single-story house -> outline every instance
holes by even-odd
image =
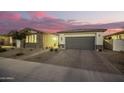
[[[103,34],[105,30],[106,32],[106,29],[73,29],[75,30],[64,31],[58,32],[59,40],[59,46],[60,48],[69,49],[75,49],[90,50],[103,50]]]
[[[59,47],[58,46],[58,36],[56,34],[48,33],[34,29],[30,28],[23,28],[25,29],[21,29],[21,30],[17,32],[22,33],[26,33],[26,34],[25,38],[21,40],[17,39],[14,39],[12,38],[13,32],[9,32],[6,37],[7,38],[9,38],[10,39],[9,42],[11,42],[11,45],[16,47],[17,48],[44,48],[42,49],[48,48],[52,48],[50,47],[55,48]],[[3,42],[5,43],[5,40]],[[7,41],[6,42],[8,42],[8,39]]]
[[[107,35],[104,37],[104,47],[108,49],[110,49],[114,51],[124,51],[124,30],[121,31]]]

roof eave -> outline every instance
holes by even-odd
[[[105,35],[105,37],[114,35],[123,34],[124,34],[124,31],[120,31],[122,32],[112,33],[114,34]]]
[[[82,31],[76,31],[76,28],[75,30],[71,30],[56,32],[59,33],[73,33],[86,32],[104,32],[108,29],[85,29],[83,30],[82,28]]]

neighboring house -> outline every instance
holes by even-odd
[[[55,34],[50,34],[45,32],[30,28],[23,28],[25,29],[21,29],[21,30],[17,32],[21,33],[25,33],[25,37],[23,39],[19,40],[18,41],[19,42],[15,42],[18,40],[13,39],[13,41],[12,39],[13,45],[16,45],[17,48],[44,48],[42,49],[48,48],[52,48],[50,47],[55,48],[59,47],[58,46],[58,36]],[[7,35],[12,36],[13,34],[13,32],[11,32]]]
[[[122,30],[122,31],[110,34],[105,36],[104,39],[104,44],[105,48],[110,49],[114,51],[124,51],[124,30]]]
[[[103,50],[103,34],[105,30],[106,32],[106,29],[77,29],[73,30],[67,31],[58,32],[59,36],[59,46],[60,48],[69,49],[75,49],[90,50]]]
[[[7,35],[0,35],[0,46],[4,48],[11,48],[12,46],[12,37]]]

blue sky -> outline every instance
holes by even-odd
[[[124,12],[120,11],[121,12],[110,11],[112,12],[108,11],[69,11],[71,12],[67,11],[65,11],[61,12],[63,11],[58,12],[54,11],[56,12],[46,12],[50,15],[55,16],[62,19],[67,20],[81,20],[82,22],[95,23],[99,23],[99,20],[101,24],[103,20],[103,23],[115,22],[124,21]]]

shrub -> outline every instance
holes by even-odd
[[[17,53],[16,56],[20,56],[24,55],[24,53]]]
[[[102,49],[99,49],[99,52],[102,52]]]
[[[30,49],[30,51],[33,51],[33,49]]]
[[[16,48],[11,48],[13,50]]]
[[[48,47],[45,47],[45,49],[48,49]]]
[[[59,51],[57,50],[59,49],[54,49],[55,52]]]
[[[4,48],[2,48],[0,47],[0,52],[4,52],[8,50]]]
[[[53,48],[50,48],[51,53],[53,50]]]

